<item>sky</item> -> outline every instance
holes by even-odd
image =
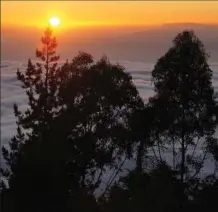
[[[83,26],[135,26],[139,25],[148,26],[159,25],[167,23],[195,23],[218,24],[218,2],[214,1],[137,1],[94,1],[79,1],[75,2],[69,1],[1,1],[1,21],[2,26],[13,27],[11,26],[22,27],[31,27],[44,28],[48,23],[49,18],[52,16],[58,16],[61,20],[60,28],[69,28]]]
[[[61,23],[54,31],[58,41],[58,50],[64,58],[71,57],[79,51],[87,51],[97,57],[105,54],[111,58],[136,61],[154,61],[159,56],[164,53],[171,43],[172,39],[182,30],[186,29],[187,25],[176,26],[180,24],[190,23],[189,28],[193,29],[195,23],[204,25],[198,30],[194,29],[206,45],[208,51],[212,52],[213,57],[217,59],[218,6],[218,1],[141,1],[39,1],[18,1],[6,0],[1,2],[1,57],[4,59],[22,60],[28,57],[34,57],[35,48],[41,46],[40,39],[44,30],[48,26],[50,17],[55,16],[60,17]],[[165,28],[161,26],[165,24],[170,24]],[[22,45],[22,51],[19,50]]]

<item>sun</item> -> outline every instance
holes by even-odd
[[[58,17],[54,16],[50,18],[49,21],[49,22],[52,27],[56,27],[60,25],[60,19]]]

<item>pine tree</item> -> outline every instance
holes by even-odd
[[[27,69],[25,73],[22,73],[19,69],[17,72],[17,79],[21,82],[23,90],[25,89],[28,99],[28,104],[29,106],[25,112],[26,113],[21,113],[15,103],[14,107],[14,111],[15,115],[18,119],[18,126],[22,126],[22,128],[27,130],[32,129],[33,133],[42,132],[37,128],[42,127],[45,131],[49,126],[49,121],[52,118],[54,110],[57,106],[55,95],[57,91],[57,83],[58,63],[59,57],[56,53],[57,42],[55,37],[52,37],[52,29],[48,28],[44,31],[44,36],[41,38],[42,48],[41,50],[36,49],[36,57],[40,60],[34,65],[30,59],[28,61],[28,65]]]
[[[36,49],[36,57],[40,60],[34,64],[29,58],[26,71],[24,73],[18,69],[17,74],[17,78],[21,83],[22,88],[25,90],[28,98],[28,108],[23,112],[21,112],[16,104],[14,104],[14,113],[17,120],[17,134],[9,141],[10,149],[2,148],[2,154],[9,169],[1,170],[8,183],[10,200],[16,209],[18,211],[33,210],[33,206],[36,210],[41,209],[42,205],[47,201],[46,198],[50,195],[47,193],[50,188],[46,187],[46,183],[51,174],[48,153],[49,145],[45,143],[48,139],[49,131],[52,125],[52,121],[57,107],[57,100],[56,95],[58,86],[57,85],[57,74],[59,69],[57,62],[59,57],[56,53],[57,42],[55,37],[52,37],[52,30],[47,28],[41,40],[43,46],[41,50]],[[38,201],[38,205],[34,206],[37,201],[37,195],[39,195]],[[37,194],[37,191],[44,194]]]
[[[52,31],[49,27],[45,30],[44,37],[40,38],[43,45],[42,50],[36,50],[36,57],[41,60],[34,65],[30,59],[28,61],[27,70],[23,74],[19,69],[17,72],[17,78],[21,83],[22,88],[25,90],[28,98],[28,107],[24,113],[21,112],[16,104],[14,104],[14,113],[17,120],[17,135],[13,137],[10,143],[10,149],[13,150],[9,153],[4,147],[3,150],[3,154],[6,161],[11,165],[12,161],[16,161],[16,156],[18,152],[19,148],[34,137],[42,137],[44,131],[49,128],[49,121],[51,121],[53,116],[54,110],[57,106],[57,102],[55,98],[55,94],[57,91],[57,80],[56,76],[58,72],[57,62],[59,58],[56,54],[56,49],[57,45],[56,38],[52,36]]]
[[[180,177],[182,183],[197,176],[203,167],[204,161],[208,155],[217,145],[217,141],[214,137],[215,128],[217,123],[217,119],[215,109],[215,94],[212,85],[212,71],[208,63],[208,56],[205,51],[203,44],[192,31],[185,31],[178,34],[174,40],[173,45],[164,56],[159,59],[152,73],[155,90],[155,95],[149,101],[150,106],[154,108],[154,114],[156,114],[154,118],[155,128],[153,134],[153,138],[158,149],[164,151],[162,147],[167,149],[172,148],[173,168],[179,171]],[[161,161],[161,153],[159,158]]]

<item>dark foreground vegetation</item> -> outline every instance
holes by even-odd
[[[29,59],[27,68],[25,72],[17,71],[17,78],[20,82],[28,98],[28,107],[26,111],[20,111],[15,103],[14,108],[14,113],[17,119],[17,134],[10,140],[10,149],[2,148],[2,152],[6,165],[1,171],[2,180],[1,187],[1,212],[80,212],[84,211],[103,212],[119,212],[123,211],[146,212],[180,212],[216,210],[218,197],[218,178],[217,173],[218,151],[218,142],[215,134],[218,118],[218,112],[215,93],[211,81],[213,73],[208,64],[208,56],[201,42],[192,31],[183,31],[176,36],[171,47],[164,56],[158,60],[152,72],[152,79],[155,93],[148,102],[144,103],[132,81],[131,76],[119,64],[111,64],[108,58],[104,57],[96,62],[90,54],[81,52],[77,56],[61,65],[58,64],[59,57],[56,53],[57,42],[48,28],[41,40],[43,48],[35,52],[39,62],[35,64]],[[135,168],[122,173],[123,164],[129,160],[135,161]],[[209,160],[214,171],[209,174],[204,175],[204,162]],[[105,174],[110,175],[107,182],[103,181]]]

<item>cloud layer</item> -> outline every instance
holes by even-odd
[[[23,111],[27,105],[27,101],[25,93],[20,87],[20,83],[16,80],[16,72],[18,68],[24,71],[27,65],[25,62],[6,61],[2,61],[1,64],[1,139],[2,145],[7,145],[11,138],[16,132],[16,121],[13,112],[13,105],[14,103],[18,104],[19,108]],[[134,83],[138,89],[141,96],[145,102],[151,96],[153,95],[153,89],[151,81],[151,72],[155,64],[149,63],[144,63],[124,61],[118,62],[125,67],[127,72],[128,72],[132,75]],[[218,63],[211,63],[211,67],[214,73],[212,82],[216,92],[218,92]],[[125,166],[129,168],[133,166],[133,162],[128,162]],[[211,169],[209,162],[206,166],[206,172],[209,172]],[[109,173],[105,177],[105,181],[109,177]]]

